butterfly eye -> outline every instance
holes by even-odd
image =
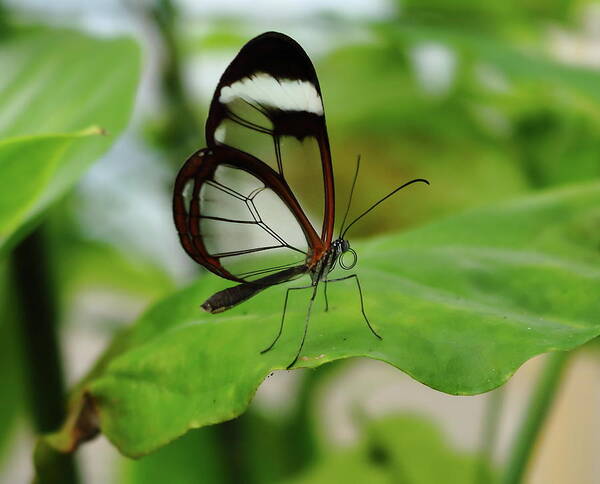
[[[357,255],[355,251],[351,248],[349,248],[341,254],[339,261],[341,267],[346,270],[350,270],[356,265],[357,261]],[[347,254],[351,254],[351,259],[349,262]]]

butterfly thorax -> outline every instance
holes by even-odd
[[[350,247],[350,243],[342,238],[338,238],[332,242],[331,246],[315,264],[310,270],[311,279],[314,284],[327,278],[328,274],[333,271],[339,261],[341,267],[345,269],[351,269],[356,264],[356,252]],[[353,256],[353,261],[349,264],[343,263],[341,258],[346,253],[351,253]]]

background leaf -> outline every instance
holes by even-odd
[[[314,367],[341,358],[365,356],[389,362],[430,387],[452,394],[474,394],[488,391],[504,383],[527,358],[549,351],[573,349],[600,334],[597,296],[600,292],[600,257],[597,227],[600,222],[600,184],[596,183],[543,194],[449,218],[413,231],[357,244],[366,306],[372,322],[384,337],[380,342],[369,332],[361,318],[356,290],[351,281],[329,285],[330,311],[324,314],[321,299],[317,300],[305,349],[297,366]],[[296,352],[304,322],[307,296],[296,294],[291,298],[282,339],[270,353],[258,354],[273,338],[280,318],[283,288],[272,288],[239,307],[217,316],[200,312],[199,304],[225,283],[210,276],[152,307],[128,333],[121,336],[75,396],[74,402],[86,391],[92,395],[102,431],[126,455],[137,456],[150,452],[190,429],[228,420],[243,412],[261,381],[273,370],[285,368]],[[53,440],[67,440],[73,429],[67,428]]]
[[[0,115],[0,180],[12,189],[0,196],[0,253],[6,252],[33,224],[48,205],[59,197],[78,180],[92,162],[107,150],[125,126],[130,114],[139,75],[139,52],[132,40],[120,39],[115,40],[97,39],[73,31],[38,28],[24,28],[12,31],[0,41]],[[82,136],[90,126],[98,126],[108,136]],[[91,132],[100,133],[98,127]]]
[[[190,432],[159,451],[140,460],[124,460],[123,481],[129,484],[143,484],[173,482],[180,484],[190,484],[199,483],[216,484],[225,482],[221,459],[218,453],[214,440],[214,434],[203,429]]]
[[[481,462],[476,456],[453,449],[445,442],[442,434],[433,424],[423,417],[408,415],[398,415],[384,418],[369,423],[359,443],[349,449],[330,452],[321,458],[319,462],[300,476],[285,482],[297,484],[305,483],[354,482],[368,482],[424,484],[443,482],[450,484],[470,484],[475,482],[476,473],[480,472],[484,482],[493,483],[493,473],[488,462]]]
[[[53,182],[58,176],[64,156],[74,142],[87,133],[75,134],[36,136],[13,138],[0,142],[0,177],[17,190],[5,190],[0,193],[0,250],[6,247],[8,239],[21,227],[34,217],[58,195]],[[100,134],[99,129],[94,132],[90,131],[88,135]]]

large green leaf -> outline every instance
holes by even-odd
[[[340,358],[366,356],[388,362],[429,386],[451,394],[478,394],[502,385],[527,358],[549,351],[569,350],[600,334],[600,228],[600,183],[595,183],[543,194],[449,218],[413,231],[356,244],[366,307],[373,324],[384,337],[380,342],[369,332],[362,319],[355,285],[350,281],[328,285],[331,310],[325,314],[320,297],[315,306],[306,344],[297,367],[315,367]],[[205,276],[192,286],[177,293],[151,308],[128,333],[119,338],[90,377],[82,383],[72,400],[73,413],[69,424],[48,442],[65,450],[73,449],[81,430],[98,421],[102,431],[125,455],[137,456],[153,451],[187,430],[227,420],[243,412],[261,381],[273,370],[285,368],[294,356],[302,333],[308,293],[293,292],[282,338],[272,351],[262,355],[258,352],[275,336],[281,312],[284,288],[272,288],[240,306],[220,315],[203,314],[198,305],[215,291],[229,285],[215,276]]]
[[[45,208],[64,193],[82,175],[92,162],[107,150],[125,126],[132,107],[139,74],[139,55],[137,47],[131,40],[121,39],[114,40],[96,39],[76,32],[36,28],[10,30],[0,41],[0,117],[0,178],[3,188],[0,198],[0,254],[12,246],[39,217]],[[82,136],[91,132],[100,133],[100,128],[106,136]]]

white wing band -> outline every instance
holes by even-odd
[[[308,81],[284,79],[279,80],[265,73],[256,73],[221,89],[219,100],[222,103],[227,104],[239,98],[249,102],[255,102],[259,104],[287,111],[304,111],[323,116],[323,106],[319,95],[314,85]]]

